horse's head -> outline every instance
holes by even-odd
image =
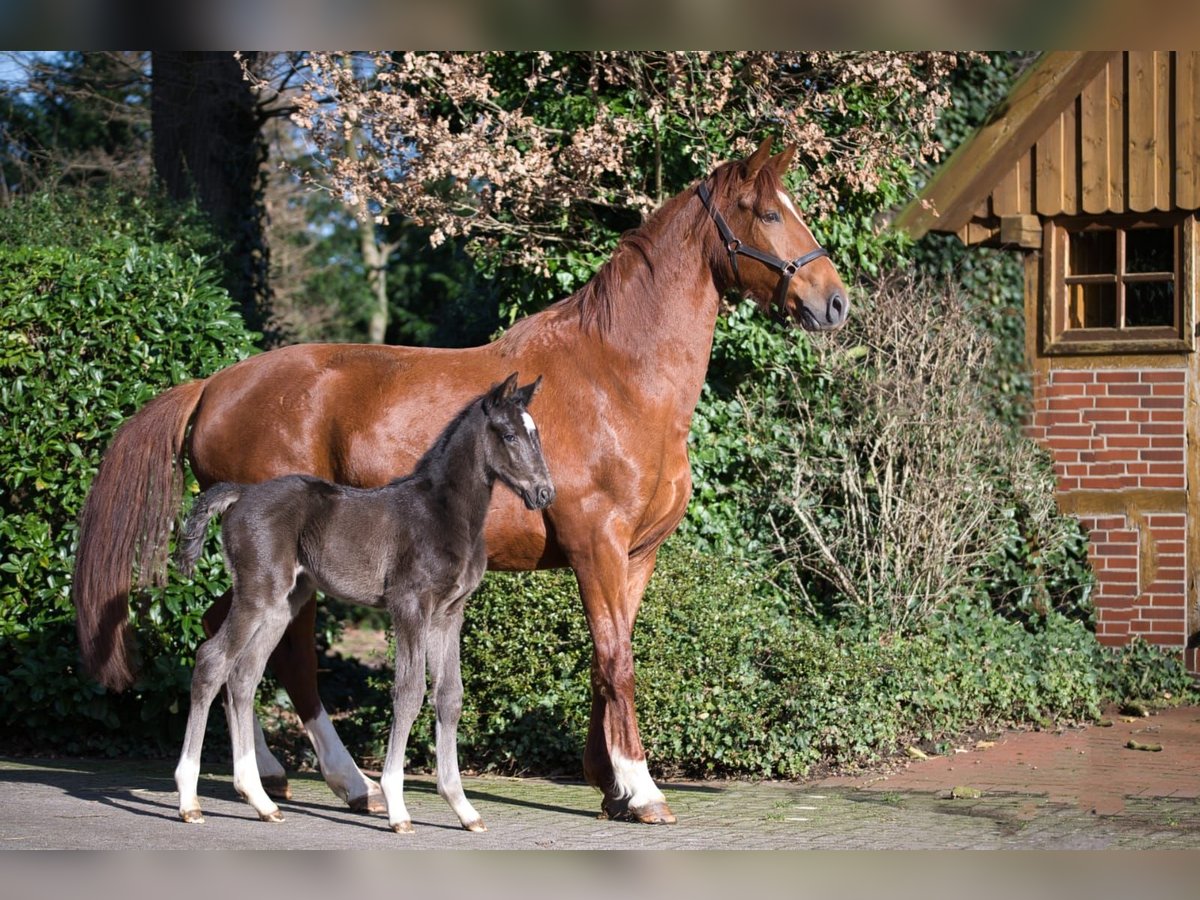
[[[540,387],[541,377],[522,387],[517,386],[518,377],[515,371],[502,382],[492,387],[482,400],[481,408],[487,420],[486,452],[485,457],[489,472],[520,496],[529,510],[544,509],[554,500],[555,490],[542,453],[541,442],[533,419],[526,408]]]
[[[847,292],[831,260],[803,220],[781,179],[791,162],[796,147],[790,145],[774,157],[770,155],[771,139],[767,138],[747,160],[722,165],[696,189],[712,221],[713,256],[726,282],[752,297],[765,312],[790,318],[808,330],[833,330],[844,324],[848,311]]]

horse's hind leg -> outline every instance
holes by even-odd
[[[463,690],[460,661],[460,636],[463,614],[461,608],[440,619],[436,615],[429,628],[427,652],[433,702],[436,714],[437,787],[439,795],[443,797],[455,812],[464,828],[474,833],[487,830],[480,816],[466,797],[462,786],[457,754],[457,728],[461,714]]]
[[[234,785],[239,794],[252,806],[263,821],[280,822],[284,820],[277,806],[266,793],[261,782],[255,755],[253,700],[269,655],[290,620],[290,607],[281,599],[263,609],[253,636],[243,650],[229,678],[227,686],[230,701],[228,715],[234,754]]]
[[[289,626],[270,660],[271,669],[290,696],[316,754],[321,772],[329,788],[353,810],[381,814],[386,812],[386,803],[379,784],[362,773],[341,740],[317,693],[317,659],[315,651],[316,611],[313,587],[307,586],[307,596],[295,594],[292,601],[294,609],[299,608],[295,618]]]
[[[261,726],[255,715],[253,719],[255,755],[261,783],[269,796],[278,799],[290,800],[291,794],[285,770],[269,749]],[[210,638],[218,631],[228,614],[233,591],[228,590],[215,601],[204,614],[202,622],[206,635]],[[227,690],[221,689],[228,722],[231,717]]]
[[[179,796],[180,817],[187,823],[200,823],[204,821],[198,800],[197,789],[202,745],[210,707],[217,694],[226,682],[241,651],[254,633],[254,625],[243,618],[232,614],[216,634],[199,647],[193,673],[189,714],[181,756],[175,772],[175,779]]]

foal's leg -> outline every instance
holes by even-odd
[[[255,810],[261,820],[274,823],[283,822],[283,817],[274,801],[270,799],[261,782],[255,755],[255,746],[253,701],[269,656],[290,620],[290,608],[285,598],[280,597],[263,608],[254,634],[241,653],[228,680],[227,689],[230,700],[228,717],[233,745],[235,789]]]
[[[413,830],[410,816],[403,799],[404,765],[407,740],[413,723],[421,707],[425,691],[425,621],[412,600],[412,609],[400,611],[393,607],[393,628],[396,645],[396,656],[393,695],[393,717],[387,754],[380,783],[386,801],[389,824],[393,832],[410,834]]]
[[[354,810],[381,813],[387,810],[379,785],[361,772],[344,746],[320,700],[317,690],[317,663],[315,649],[315,627],[316,605],[310,598],[286,630],[270,658],[270,668],[288,694],[316,753],[321,771],[331,790]],[[281,799],[288,799],[290,794],[285,771],[268,749],[264,740],[257,740],[262,731],[256,720],[256,755],[261,780],[269,795]],[[228,592],[210,606],[204,617],[206,630],[215,633],[229,612],[230,597]]]
[[[436,715],[437,788],[439,793],[453,809],[465,829],[475,832],[487,831],[481,818],[465,796],[462,786],[457,756],[457,728],[461,715],[463,690],[460,661],[460,636],[463,619],[463,610],[461,604],[458,609],[440,617],[435,615],[431,622],[428,634],[428,664],[431,681],[431,689]]]
[[[192,679],[190,708],[181,756],[175,772],[175,779],[180,797],[180,817],[187,823],[200,823],[204,821],[198,800],[197,789],[201,751],[210,707],[217,694],[228,679],[242,651],[253,636],[256,629],[253,614],[235,606],[219,631],[199,647]]]
[[[253,721],[255,756],[262,786],[269,796],[280,799],[290,799],[291,795],[285,770],[269,749],[261,725],[255,715]],[[210,638],[218,631],[228,614],[233,590],[226,590],[206,611],[201,619],[206,636]],[[232,716],[227,689],[223,688],[221,692],[227,720],[232,735]]]
[[[592,711],[584,759],[585,777],[603,793],[602,810],[612,818],[632,819],[649,824],[673,824],[676,820],[662,793],[649,774],[637,722],[634,692],[635,677],[631,638],[641,599],[654,567],[655,554],[631,561],[623,543],[608,536],[597,536],[584,553],[570,561],[575,570],[594,647],[592,666]]]

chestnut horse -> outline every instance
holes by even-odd
[[[105,455],[82,512],[73,591],[83,664],[102,684],[119,690],[133,681],[127,605],[133,580],[146,585],[163,579],[170,526],[178,504],[185,455],[202,487],[221,481],[253,482],[299,472],[350,485],[373,488],[409,471],[454,409],[514,369],[545,374],[538,421],[558,500],[546,511],[529,511],[507,491],[496,494],[485,528],[489,567],[505,571],[569,566],[575,573],[593,645],[591,718],[584,754],[584,776],[601,791],[605,814],[650,823],[674,823],[675,817],[649,773],[637,723],[631,638],[636,616],[660,546],[682,519],[692,491],[686,440],[705,377],[722,294],[735,287],[767,310],[815,331],[837,329],[847,316],[847,295],[838,273],[798,213],[782,182],[795,148],[771,157],[769,138],[748,159],[722,164],[707,177],[669,200],[622,240],[591,281],[572,296],[516,323],[492,344],[456,350],[364,345],[296,345],[269,351],[158,395],[122,427]],[[357,769],[333,728],[317,694],[314,603],[310,601],[289,627],[269,662],[306,728],[330,788],[353,807],[383,811],[379,786]],[[286,776],[256,730],[259,766],[267,790],[286,796]],[[206,628],[215,633],[228,609],[228,593],[205,614]]]

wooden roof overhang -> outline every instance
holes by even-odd
[[[916,239],[931,231],[957,234],[966,244],[1041,246],[1041,221],[1047,217],[1118,215],[1200,209],[1200,51],[1054,51],[1043,54],[1017,82],[984,124],[951,155],[917,197],[897,215],[894,225]]]

